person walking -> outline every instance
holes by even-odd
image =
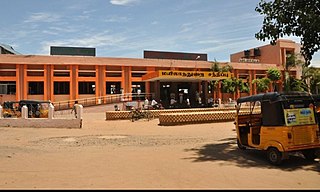
[[[74,112],[75,117],[77,118],[77,111],[76,106],[78,105],[78,101],[75,101],[74,105],[71,111],[71,114]]]

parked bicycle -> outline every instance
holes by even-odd
[[[129,114],[130,119],[132,122],[136,121],[140,119],[147,119],[149,122],[149,120],[154,118],[154,116],[148,109],[144,109],[132,107]]]

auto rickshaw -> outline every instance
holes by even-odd
[[[18,111],[19,107],[19,102],[15,101],[5,101],[3,104],[3,117],[5,118],[16,117],[20,117],[21,115],[19,109]]]
[[[21,107],[25,106],[24,105],[28,107],[28,117],[31,118],[48,118],[49,104],[51,103],[50,101],[34,100],[20,100],[19,103],[19,109],[21,112]]]
[[[292,153],[301,152],[307,160],[314,160],[319,153],[320,147],[320,138],[318,120],[315,104],[316,104],[316,98],[320,98],[319,96],[313,96],[304,92],[284,93],[272,92],[270,93],[264,93],[251,96],[241,97],[237,100],[235,124],[236,126],[238,148],[243,149],[253,149],[266,151],[268,161],[274,165],[280,165],[284,160],[289,158],[289,154]],[[249,106],[249,110],[245,111],[243,109],[245,104]]]

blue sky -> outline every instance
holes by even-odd
[[[261,28],[263,18],[254,10],[260,0],[127,0],[0,0],[0,11],[2,18],[0,22],[0,43],[9,44],[17,51],[23,54],[40,55],[49,55],[50,46],[66,46],[95,47],[97,57],[116,57],[143,58],[143,50],[187,52],[208,54],[208,60],[229,61],[230,54],[270,43],[256,40],[254,36]],[[320,66],[320,54],[317,53],[312,61],[313,65]],[[286,37],[291,39],[299,43],[299,37]]]

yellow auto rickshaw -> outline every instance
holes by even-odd
[[[19,109],[19,102],[15,101],[5,101],[3,104],[3,117],[5,118],[16,117],[20,117],[21,115]]]
[[[35,100],[20,100],[19,103],[20,112],[23,106],[27,106],[28,110],[28,118],[48,118],[49,104],[50,106],[51,101]]]
[[[272,92],[270,93],[264,93],[251,96],[242,97],[237,100],[235,124],[236,126],[238,148],[243,149],[253,149],[266,151],[268,161],[275,166],[281,164],[284,160],[289,158],[289,154],[295,152],[301,152],[307,160],[315,160],[320,150],[320,140],[318,120],[315,104],[318,98],[320,102],[320,96],[314,96],[304,92],[282,93]],[[242,107],[245,106],[249,106],[249,111],[247,107]]]

